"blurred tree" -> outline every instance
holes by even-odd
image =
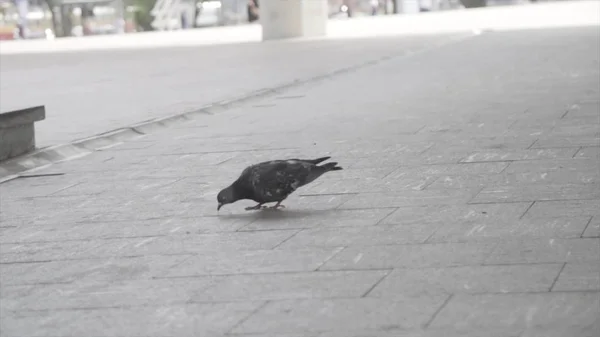
[[[55,14],[55,1],[53,0],[44,0],[47,6],[51,13],[52,27],[54,33],[57,37],[59,36],[63,36],[63,34],[61,34],[62,30],[63,29],[59,29],[60,27],[59,22]]]
[[[125,0],[125,5],[132,5],[138,8],[138,11],[135,12],[135,19],[137,23],[144,31],[149,31],[154,29],[151,25],[153,18],[150,12],[154,6],[157,0]]]

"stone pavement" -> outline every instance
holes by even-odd
[[[510,337],[596,337],[600,328],[600,298],[599,43],[599,27],[501,32],[422,39],[397,37],[389,48],[406,51],[381,63],[234,106],[76,160],[60,163],[1,185],[0,333],[2,337],[64,336],[191,337],[431,337],[435,336]],[[331,155],[345,170],[331,173],[289,198],[283,211],[245,212],[248,201],[229,205],[216,212],[216,193],[250,163],[280,157],[313,157]]]

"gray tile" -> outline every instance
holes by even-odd
[[[502,180],[502,176],[496,175],[488,175],[482,174],[478,175],[466,174],[461,175],[442,175],[436,178],[437,179],[426,187],[427,190],[456,189],[469,189],[471,190],[484,187],[492,184],[496,184]]]
[[[455,295],[438,314],[431,324],[432,328],[468,329],[487,328],[493,329],[528,328],[542,327],[547,328],[557,328],[576,327],[585,328],[597,324],[598,315],[600,311],[600,293],[550,293],[546,292],[533,294],[505,294],[483,295]]]
[[[330,272],[287,273],[226,276],[218,279],[213,286],[190,297],[192,302],[258,300],[304,299],[317,298],[354,297],[359,298],[364,294],[383,277],[388,274],[388,271],[334,271]],[[187,281],[194,282],[195,278]]]
[[[477,191],[463,190],[438,190],[432,191],[428,190],[416,191],[401,191],[393,193],[379,193],[375,194],[369,193],[362,193],[357,195],[348,201],[341,205],[340,209],[358,209],[384,207],[388,207],[392,208],[397,207],[422,206],[435,204],[436,205],[448,205],[465,203],[475,195]]]
[[[591,216],[600,215],[600,200],[562,200],[560,201],[536,201],[534,205],[527,212],[524,217],[524,219],[542,217],[568,217]]]
[[[554,326],[549,328],[542,327],[526,329],[519,337],[563,337],[567,336],[572,337],[597,337],[600,330],[600,320],[595,321],[597,322],[584,326],[580,326],[558,327]]]
[[[503,150],[489,151],[473,152],[460,161],[465,163],[474,162],[487,162],[523,160],[555,159],[571,158],[578,149],[572,149],[556,148],[554,149],[540,149],[518,150]]]
[[[470,266],[446,268],[402,269],[396,269],[372,290],[367,296],[381,298],[393,298],[397,296],[418,295],[429,295],[467,293],[499,293],[522,292],[539,292],[548,291],[562,268],[562,264],[540,264],[536,265],[488,266]]]
[[[316,228],[303,230],[281,245],[286,248],[294,247],[315,246],[330,246],[334,247],[358,245],[365,245],[370,246],[409,243],[421,243],[428,239],[431,234],[437,229],[438,225],[428,225],[412,224],[410,225],[382,225],[366,227],[348,227],[326,228]]]
[[[281,249],[275,250],[262,250],[241,252],[227,251],[214,252],[210,254],[197,255],[191,257],[183,263],[172,268],[166,273],[160,276],[170,277],[208,275],[239,274],[289,272],[295,272],[314,271],[326,261],[339,252],[341,248],[323,248],[311,247],[306,249],[288,250]]]
[[[350,210],[318,210],[314,211],[302,210],[286,209],[285,212],[263,212],[258,215],[256,220],[241,229],[241,231],[256,230],[287,229],[309,228],[322,227],[341,227],[346,226],[351,227],[374,226],[393,211],[393,209],[372,209]]]
[[[554,291],[575,291],[600,290],[600,255],[596,260],[588,263],[567,263],[561,273],[552,289]]]
[[[431,176],[454,175],[469,174],[473,175],[496,174],[502,172],[509,164],[509,162],[490,162],[488,163],[462,163],[452,164],[430,165],[426,165],[414,167],[401,167],[389,174],[386,178],[386,180],[392,180],[414,176],[425,177]]]
[[[86,182],[60,191],[53,194],[53,195],[58,196],[92,195],[98,194],[106,192],[127,194],[138,193],[151,190],[155,191],[161,187],[175,182],[180,179],[176,178],[174,179],[150,179],[142,180],[140,179],[127,182],[119,181],[105,182],[104,184],[100,185],[93,182]]]
[[[562,239],[546,238],[537,238],[533,239],[523,239],[504,242],[499,243],[494,251],[485,261],[486,264],[504,264],[537,263],[586,262],[598,261],[600,254],[600,240],[593,238]]]
[[[232,331],[233,333],[298,332],[350,331],[362,329],[401,329],[418,327],[426,323],[447,298],[447,296],[435,296],[431,297],[407,298],[393,300],[365,298],[356,299],[314,300],[278,301],[269,303]]]
[[[114,239],[110,239],[102,240],[102,244],[97,248],[92,252],[101,256],[141,256],[171,254],[205,254],[217,252],[272,249],[288,238],[295,234],[298,230],[273,230],[271,231],[243,232],[228,232],[208,234],[192,235],[178,235],[158,237]]]
[[[191,256],[152,256],[148,257],[120,258],[71,261],[55,261],[32,263],[1,264],[0,283],[4,285],[17,285],[47,283],[58,283],[71,282],[79,280],[115,281],[138,278],[147,278],[164,274],[167,270],[181,263]]]
[[[450,221],[447,225],[442,225],[427,242],[458,242],[482,240],[495,239],[505,239],[530,237],[567,238],[577,238],[581,236],[589,221],[589,217],[573,217],[569,218],[537,218],[520,220],[504,221],[494,219],[473,221],[458,222]]]
[[[185,303],[198,294],[203,292],[215,282],[212,278],[207,278],[182,279],[178,278],[158,279],[143,279],[125,280],[118,282],[97,281],[93,280],[66,284],[38,285],[29,295],[14,300],[9,304],[13,310],[42,310],[65,309],[81,310],[95,308],[107,308],[135,306],[158,306]]]
[[[553,185],[547,185],[539,184],[534,186],[528,185],[497,186],[484,188],[471,202],[474,203],[492,203],[507,202],[530,201],[544,201],[557,200],[580,199],[600,199],[600,183],[591,183],[583,185],[576,185],[572,184],[564,185],[559,184]]]
[[[562,147],[569,148],[567,147],[575,148],[583,146],[589,147],[594,146],[598,146],[600,143],[600,138],[596,135],[592,135],[588,136],[584,135],[584,136],[567,137],[557,136],[551,136],[540,138],[532,147],[532,149],[540,149],[558,147]]]
[[[598,160],[599,157],[600,159],[600,147],[596,146],[592,147],[582,147],[577,153],[574,157],[574,158],[581,159],[593,159]]]
[[[433,329],[429,328],[425,330],[421,329],[391,329],[377,330],[355,331],[333,332],[324,332],[318,335],[318,337],[480,337],[484,336],[489,337],[520,337],[521,331],[522,329],[466,329]]]
[[[239,303],[201,304],[186,304],[140,307],[112,308],[80,310],[60,310],[8,313],[2,317],[2,330],[4,336],[71,336],[75,337],[84,336],[137,336],[152,337],[177,336],[186,337],[222,335],[263,304],[259,302]]]
[[[408,190],[421,190],[435,179],[436,177],[431,176],[429,177],[409,177],[398,179],[389,179],[383,180],[375,178],[361,178],[341,180],[327,181],[320,182],[318,186],[312,188],[308,191],[303,191],[300,195],[319,194],[343,194],[369,192],[390,192]]]
[[[382,221],[382,224],[396,224],[400,225],[411,224],[420,224],[435,223],[446,224],[455,222],[459,223],[463,222],[476,223],[496,222],[505,223],[518,220],[521,215],[531,206],[531,202],[523,202],[519,203],[483,204],[457,205],[425,206],[415,207],[403,207],[396,210],[389,216]]]
[[[484,243],[451,243],[429,244],[401,245],[373,246],[351,246],[342,251],[324,265],[320,270],[342,270],[365,269],[398,268],[404,267],[409,268],[443,267],[481,264],[492,251],[496,244],[486,242]]]
[[[225,232],[234,232],[252,221],[252,218],[201,217],[202,218],[168,218],[133,221],[101,222],[78,223],[74,224],[56,223],[40,226],[23,226],[10,230],[4,235],[0,237],[0,242],[4,243],[15,242],[33,242],[79,240],[156,236],[202,234]]]

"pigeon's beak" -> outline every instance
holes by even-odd
[[[223,203],[219,203],[217,207],[217,211],[221,210],[220,209],[224,204]]]

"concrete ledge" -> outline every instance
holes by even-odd
[[[35,149],[35,132],[34,123],[45,119],[45,106],[37,106],[29,108],[0,113],[0,161],[12,158],[29,152]]]

